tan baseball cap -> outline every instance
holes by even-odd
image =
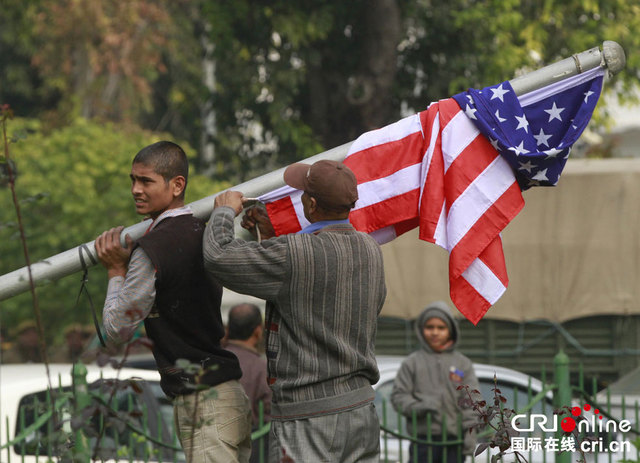
[[[320,160],[311,165],[302,163],[293,164],[286,168],[284,174],[284,180],[287,185],[305,192],[316,199],[321,207],[332,209],[351,209],[358,198],[357,183],[355,175],[349,168],[340,162],[329,160]]]

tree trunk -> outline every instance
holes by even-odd
[[[328,63],[334,50],[319,51],[315,58],[309,60],[309,122],[315,133],[320,134],[324,147],[331,148],[352,140],[364,132],[389,124],[393,116],[392,93],[396,73],[398,52],[397,47],[401,37],[401,16],[396,0],[369,0],[353,7],[360,17],[352,18],[353,29],[349,49],[341,50],[346,60],[356,60],[356,66],[350,71]]]

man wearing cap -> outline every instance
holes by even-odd
[[[243,197],[240,192],[228,191],[218,195],[204,235],[205,268],[225,286],[234,291],[266,299],[266,344],[268,364],[268,380],[273,392],[269,461],[344,461],[377,462],[379,457],[379,424],[373,403],[374,392],[371,386],[380,379],[374,354],[377,317],[382,307],[386,293],[382,256],[379,245],[369,235],[356,231],[348,221],[349,213],[358,197],[356,180],[352,171],[339,162],[324,160],[310,165],[296,163],[285,170],[284,179],[287,184],[304,192],[301,199],[305,216],[311,224],[296,234],[275,237],[270,221],[262,208],[249,209],[241,224],[250,231],[259,226],[263,242],[246,241],[234,238],[234,218],[243,210]]]

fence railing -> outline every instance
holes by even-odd
[[[170,403],[158,404],[157,391],[151,391],[148,384],[103,379],[89,386],[86,381],[86,369],[81,365],[75,365],[73,385],[26,395],[21,399],[14,435],[9,435],[9,420],[7,416],[5,442],[0,448],[0,462],[11,462],[12,456],[22,462],[26,456],[52,458],[65,456],[76,462],[88,462],[92,459],[127,461],[185,461],[174,430]],[[578,386],[572,387],[569,382],[569,359],[561,352],[554,359],[554,376],[552,384],[543,380],[542,387],[534,391],[530,383],[524,392],[514,387],[511,403],[502,405],[514,410],[531,429],[510,437],[511,451],[517,451],[530,462],[568,462],[576,459],[569,450],[570,446],[561,446],[571,436],[577,446],[584,445],[582,455],[599,463],[622,461],[640,461],[640,450],[630,443],[640,438],[640,407],[637,401],[632,404],[626,402],[624,395],[613,397],[609,392],[598,392],[595,380],[589,393],[585,388],[583,374],[579,375]],[[464,461],[461,448],[467,430],[462,428],[462,419],[458,416],[456,436],[434,437],[431,432],[432,416],[406,418],[396,412],[385,397],[378,402],[381,427],[381,462],[403,462],[418,463],[416,450],[413,460],[409,461],[409,449],[423,443],[430,447],[428,461],[433,462],[432,450],[457,446],[454,461],[439,460],[454,463]],[[578,423],[578,431],[569,435],[556,424],[561,422],[560,416],[554,419],[554,412],[562,411]],[[260,403],[260,426],[252,434],[252,441],[267,439],[269,427]],[[470,457],[472,461],[489,463],[499,449],[490,447],[479,455]],[[477,432],[479,445],[490,443],[495,431],[489,428]],[[266,450],[260,444],[258,458],[260,462],[267,462]],[[418,434],[420,419],[426,425],[427,435]],[[580,407],[581,417],[570,415],[573,407]],[[488,402],[494,397],[483,397]],[[555,419],[556,429],[551,428]],[[526,403],[520,403],[524,395]]]

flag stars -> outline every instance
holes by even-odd
[[[499,87],[495,88],[490,88],[493,94],[491,98],[491,100],[498,98],[502,102],[504,102],[504,95],[510,91],[511,90],[505,89],[503,88],[503,84],[500,84]]]
[[[499,113],[499,108],[497,111],[496,109],[495,115],[496,119],[501,123],[507,120],[506,118],[502,118]]]
[[[552,137],[552,135],[548,135],[544,133],[543,129],[541,127],[539,134],[537,135],[533,135],[533,136],[536,140],[538,146],[540,145],[544,145],[548,147],[549,147],[548,140],[548,139]]]
[[[477,109],[472,107],[469,105],[467,105],[465,111],[465,113],[470,119],[477,120],[477,118],[475,115],[475,114],[477,111]]]
[[[553,148],[545,151],[543,152],[547,155],[547,159],[552,158],[556,158],[558,154],[562,153],[563,151],[564,150]]]
[[[535,167],[534,164],[531,163],[528,159],[526,163],[520,162],[519,161],[520,167],[519,166],[518,170],[525,170],[529,173],[531,173],[532,169]]]
[[[550,109],[546,109],[543,111],[549,114],[549,118],[548,122],[550,122],[555,119],[562,121],[562,119],[560,116],[561,112],[566,108],[559,108],[557,107],[555,102],[553,102],[553,104],[551,108]]]
[[[525,115],[524,114],[521,116],[515,116],[518,122],[518,127],[517,125],[516,130],[523,128],[524,129],[526,133],[528,133],[528,129],[529,123]]]
[[[587,103],[590,96],[594,94],[594,92],[590,91],[588,91],[584,93],[585,97],[584,98],[584,102]]]
[[[542,169],[532,177],[532,180],[543,181],[547,181],[549,180],[546,174],[547,174],[548,169]]]
[[[514,151],[516,155],[525,154],[529,153],[529,151],[525,149],[523,145],[524,143],[522,140],[521,142],[517,147],[515,146],[509,148],[509,150]]]

